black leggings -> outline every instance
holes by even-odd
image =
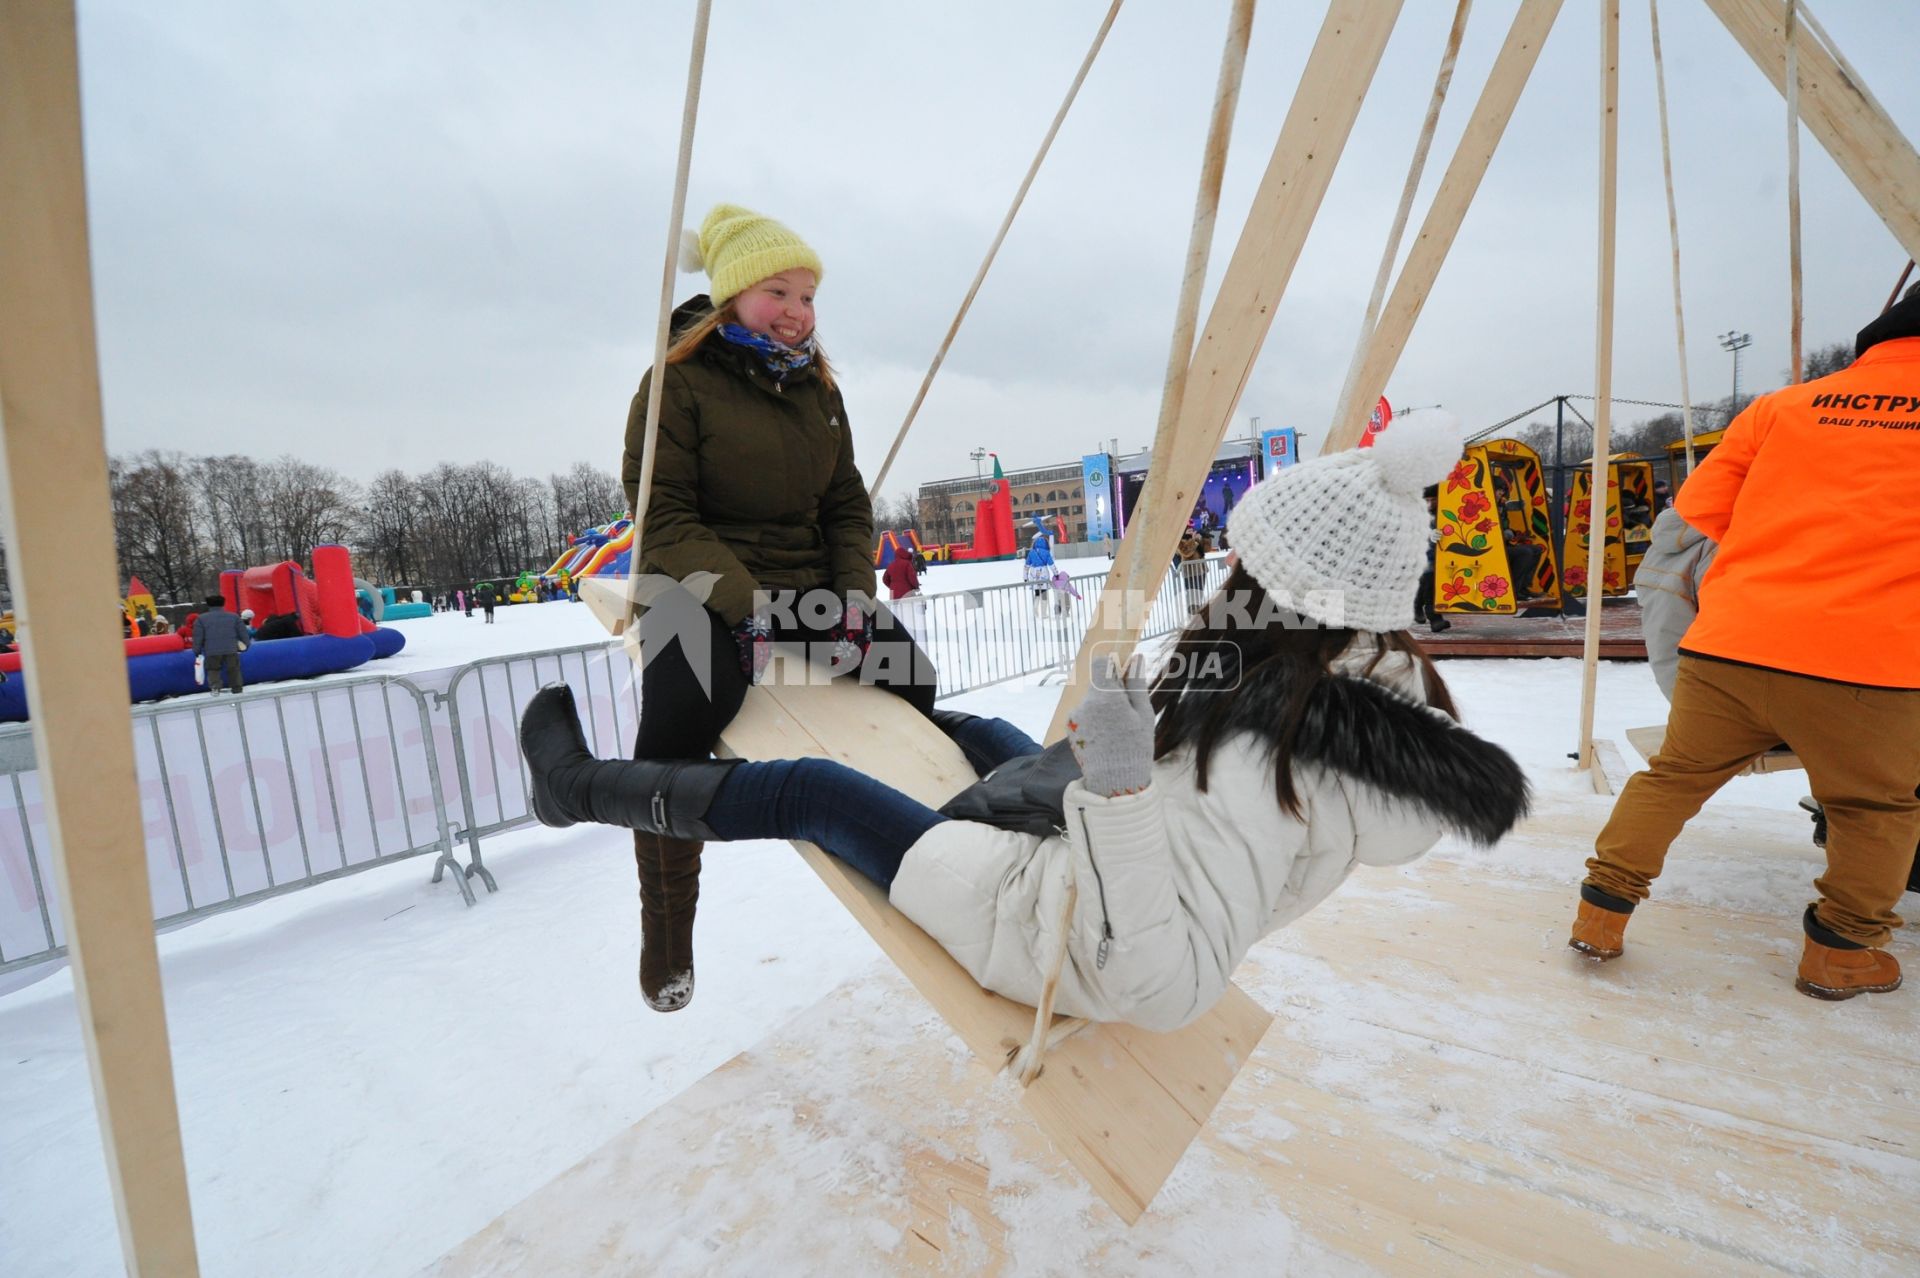
[[[642,668],[642,707],[634,757],[648,759],[705,759],[740,709],[750,683],[741,668],[739,650],[730,627],[716,614],[694,602],[691,595],[681,595],[652,606],[641,620]],[[936,689],[936,670],[903,626],[888,612],[876,610],[874,642],[859,668],[845,672],[899,696],[925,717],[932,718]],[[796,644],[829,644],[828,626],[813,626],[796,610],[795,616],[776,618],[773,634],[776,656],[767,678],[776,679],[788,657],[798,661]],[[705,671],[697,670],[685,647],[705,641]]]

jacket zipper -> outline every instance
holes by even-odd
[[[1102,913],[1102,935],[1096,953],[1096,970],[1103,970],[1109,955],[1110,944],[1114,937],[1109,918],[1104,888],[1104,880],[1093,852],[1091,837],[1085,815],[1085,807],[1076,807],[1081,823],[1090,863],[1095,875]]]

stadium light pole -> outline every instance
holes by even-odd
[[[1733,374],[1732,397],[1729,408],[1736,411],[1738,407],[1739,372],[1740,368],[1740,352],[1751,344],[1752,338],[1749,333],[1734,331],[1730,331],[1721,335],[1718,340],[1721,346],[1733,355]]]

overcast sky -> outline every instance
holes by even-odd
[[[615,468],[629,397],[650,360],[694,7],[693,3],[81,0],[81,51],[93,254],[109,447],[302,456],[364,481],[382,469],[490,459],[535,476],[584,460]],[[689,196],[689,222],[723,199],[779,216],[825,259],[818,331],[841,372],[864,466],[876,468],[1106,8],[1106,0],[715,3]],[[1152,435],[1228,4],[1135,0],[1124,7],[918,419],[886,492],[973,470],[969,450],[995,449],[1010,468],[1069,461],[1115,437],[1129,450]],[[1569,0],[1387,392],[1396,406],[1443,404],[1476,429],[1556,394],[1593,390],[1599,20],[1595,0]],[[1780,385],[1789,356],[1783,99],[1702,5],[1674,0],[1662,6],[1695,398],[1725,396],[1732,366],[1716,335],[1750,330],[1742,387]],[[1317,448],[1342,381],[1454,8],[1444,0],[1409,0],[1240,406],[1235,427],[1296,425]],[[1616,396],[1678,399],[1667,238],[1646,4],[1625,0]],[[1802,143],[1808,347],[1845,339],[1879,310],[1906,255],[1809,134]],[[1321,0],[1267,0],[1256,17],[1209,279],[1223,271],[1325,8]],[[1920,136],[1920,7],[1911,0],[1823,0],[1817,14],[1910,139]],[[1477,0],[1414,220],[1417,226],[1517,3]]]

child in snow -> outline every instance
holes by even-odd
[[[1375,445],[1294,466],[1259,485],[1237,505],[1232,529],[1240,560],[1215,606],[1189,624],[1151,694],[1136,681],[1091,688],[1070,721],[1067,741],[1046,752],[1004,721],[966,717],[953,734],[984,779],[938,812],[870,777],[828,759],[653,763],[595,760],[586,749],[569,691],[560,685],[536,693],[520,725],[536,816],[554,827],[592,820],[701,839],[799,838],[816,842],[889,889],[892,903],[941,943],[983,987],[1030,1004],[1039,999],[1069,878],[1079,889],[1055,1006],[1064,1013],[1170,1031],[1200,1016],[1219,998],[1250,946],[1328,896],[1357,864],[1396,865],[1421,856],[1447,828],[1483,843],[1498,839],[1527,808],[1527,783],[1511,757],[1456,724],[1444,683],[1405,632],[1426,543],[1420,488],[1447,473],[1461,452],[1457,429],[1398,430]]]
[[[1082,596],[1072,583],[1072,579],[1063,568],[1056,567],[1050,580],[1055,616],[1066,616],[1072,608],[1067,599],[1080,600]]]
[[[933,718],[935,671],[904,629],[888,616],[875,643],[874,513],[855,461],[847,410],[815,330],[814,294],[824,269],[815,251],[784,225],[741,207],[721,203],[685,238],[682,267],[707,273],[710,290],[683,303],[673,314],[639,568],[643,704],[634,757],[649,760],[704,760],[770,664],[774,644],[797,644],[831,656],[833,672],[880,684]],[[649,1005],[662,1012],[682,1008],[693,995],[692,934],[703,840],[676,830],[636,829],[635,852],[643,910],[639,984]],[[630,510],[637,501],[649,395],[656,370],[647,372],[630,404],[622,472]]]

